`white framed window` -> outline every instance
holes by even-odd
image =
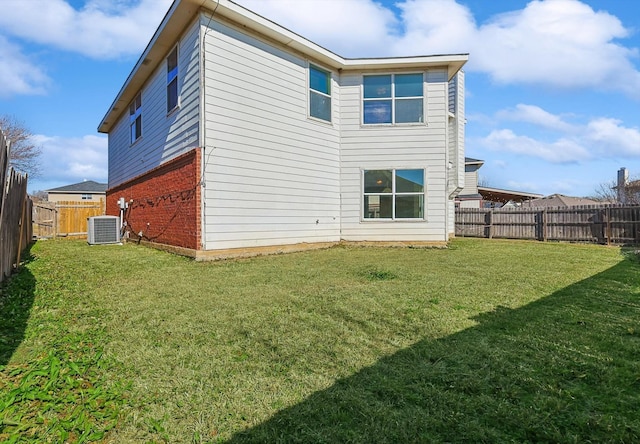
[[[169,54],[167,57],[167,113],[170,113],[173,109],[177,108],[179,103],[178,86],[178,47],[176,46]]]
[[[309,116],[326,121],[331,122],[331,73],[313,65],[309,65]]]
[[[363,220],[384,219],[389,220],[424,219],[425,215],[424,207],[425,199],[425,169],[381,169],[377,170],[363,170]]]
[[[92,194],[82,194],[81,199],[84,200],[92,200],[93,198]]]
[[[130,118],[130,140],[131,144],[135,143],[142,135],[142,117],[141,113],[142,109],[141,104],[141,92],[139,92],[131,103],[129,108]]]
[[[415,124],[424,122],[424,73],[410,73],[404,74],[363,75],[363,124]]]

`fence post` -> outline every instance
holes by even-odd
[[[605,213],[606,223],[606,229],[607,245],[610,246],[611,244],[611,236],[612,234],[610,216],[611,218],[611,207],[607,205]]]
[[[547,208],[545,207],[542,212],[541,218],[542,228],[542,241],[545,242],[547,241]]]
[[[488,218],[488,224],[487,222],[488,228],[487,238],[492,239],[493,235],[493,231],[492,227],[493,223],[493,208],[491,208],[487,214]]]
[[[59,213],[58,209],[58,205],[57,202],[54,206],[53,228],[53,239],[56,239],[58,234],[58,219]]]

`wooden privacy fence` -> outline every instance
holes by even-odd
[[[513,239],[532,239],[546,241],[584,242],[606,244],[640,244],[640,205],[628,206],[605,205],[601,206],[585,206],[542,208],[521,208],[478,209],[460,208],[456,209],[455,235],[462,237],[506,238]]]
[[[103,199],[99,201],[89,202],[70,201],[44,202],[34,204],[33,209],[33,233],[37,238],[75,237],[87,236],[87,218],[105,214],[105,203]]]
[[[27,175],[18,174],[13,168],[8,167],[10,151],[10,145],[6,139],[4,134],[0,129],[0,184],[1,188],[0,193],[0,281],[4,281],[20,263],[20,257],[23,251],[29,244],[32,238],[31,221],[31,201],[27,193]]]

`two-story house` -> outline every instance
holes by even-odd
[[[124,215],[125,228],[132,236],[166,246],[197,258],[284,245],[311,245],[350,241],[429,243],[446,242],[454,231],[454,199],[464,186],[464,76],[461,69],[469,57],[465,54],[363,59],[346,59],[229,0],[175,0],[100,124],[99,131],[109,135],[109,188],[107,192],[107,214]]]

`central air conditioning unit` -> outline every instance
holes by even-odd
[[[100,244],[105,244],[120,243],[120,218],[117,216],[95,216],[87,218],[88,224],[87,238],[89,244],[93,245]]]

